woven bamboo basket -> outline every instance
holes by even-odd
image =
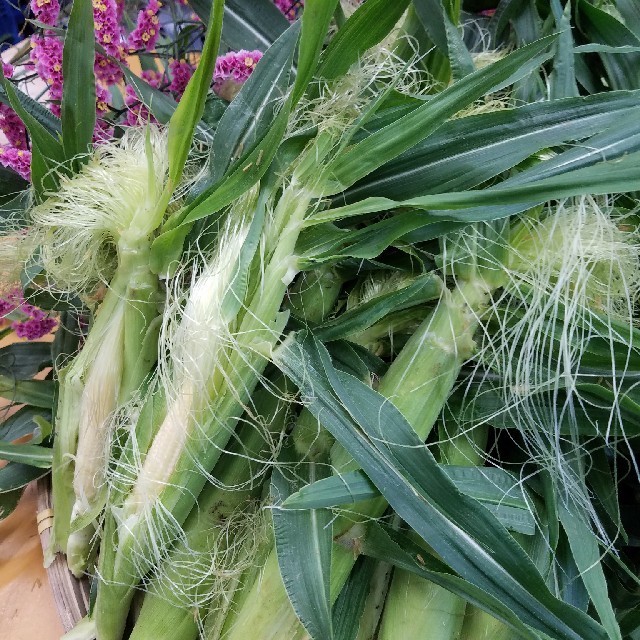
[[[69,570],[65,558],[62,554],[56,554],[55,558],[47,568],[47,573],[55,604],[65,632],[70,630],[88,613],[90,587],[88,579],[84,578],[78,581]],[[53,513],[51,493],[50,476],[39,479],[37,485],[37,516],[38,530],[42,547],[45,554],[48,549],[53,521]]]

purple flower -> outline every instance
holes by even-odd
[[[178,100],[183,94],[190,79],[193,74],[193,69],[185,60],[171,60],[169,63],[169,69],[171,76],[171,82],[168,89],[173,92]]]
[[[14,319],[10,325],[18,337],[30,340],[39,339],[53,330],[57,324],[57,320],[51,317],[44,311],[26,302],[23,293],[20,288],[15,288],[0,299],[0,317],[5,317],[11,313],[19,315],[19,319]]]
[[[14,69],[13,65],[6,63],[2,60],[2,65],[3,75],[7,78],[11,78],[13,77]]]
[[[294,22],[299,16],[304,6],[304,0],[273,0],[276,6],[290,22]]]
[[[45,317],[42,319],[37,319],[33,318],[22,321],[14,321],[11,325],[18,337],[30,340],[36,340],[50,333],[57,325],[57,320],[49,317]]]
[[[8,105],[0,104],[0,129],[4,134],[10,146],[20,149],[27,149],[26,143],[27,139],[26,134],[26,129],[23,123],[16,113]]]
[[[59,103],[62,98],[62,88],[63,84],[62,69],[62,54],[63,44],[59,39],[53,36],[44,35],[46,36],[32,36],[32,44],[31,59],[35,64],[35,69],[38,74],[49,86],[49,99],[54,102],[51,105],[51,111],[58,116],[60,115],[60,105]]]
[[[110,56],[118,57],[120,52],[121,31],[118,22],[118,10],[115,0],[93,0],[94,31],[97,40]]]
[[[159,36],[159,20],[158,13],[162,4],[157,0],[149,0],[146,8],[138,13],[136,29],[129,34],[128,43],[129,49],[132,51],[144,49],[150,51],[154,48]]]
[[[60,6],[58,0],[31,0],[30,6],[37,20],[48,25],[55,25],[60,11]]]
[[[13,170],[26,180],[30,180],[31,170],[31,152],[25,149],[17,149],[10,145],[0,145],[0,164]]]
[[[213,88],[216,93],[227,100],[231,100],[237,93],[242,85],[248,78],[263,54],[257,50],[251,51],[241,50],[237,52],[231,52],[219,57],[216,61],[213,79]]]

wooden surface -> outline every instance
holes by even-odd
[[[35,483],[29,486],[19,505],[11,515],[0,523],[0,637],[4,640],[57,640],[63,633],[62,625],[56,611],[46,572],[43,566],[43,556],[36,523],[36,494]]]

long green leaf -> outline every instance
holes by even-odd
[[[13,462],[11,462],[0,468],[0,492],[6,492],[22,488],[31,482],[45,475],[48,471],[44,469]]]
[[[377,44],[388,34],[402,16],[411,0],[397,0],[391,4],[386,0],[369,0],[354,13],[339,30],[322,54],[318,68],[317,76],[332,79],[345,73],[359,58],[365,51]]]
[[[506,528],[530,535],[535,531],[535,521],[516,478],[498,468],[455,467],[444,465],[439,466],[462,493],[476,499],[489,509]],[[380,493],[362,471],[353,471],[343,474],[327,478],[306,486],[287,498],[283,506],[293,509],[326,508],[350,504],[379,497]]]
[[[571,29],[571,1],[567,2],[563,10],[560,0],[551,0],[551,8],[559,35],[550,82],[550,97],[554,99],[579,95],[575,74],[574,54],[573,49],[574,44]]]
[[[58,182],[56,173],[64,169],[65,154],[62,145],[23,105],[19,97],[19,91],[15,89],[11,83],[6,80],[0,67],[0,79],[12,107],[25,125],[30,135],[32,148],[32,157],[31,176],[37,198],[41,198],[46,190],[55,190]]]
[[[33,342],[29,343],[16,343],[0,348],[0,373],[12,377],[17,380],[28,380],[44,368],[51,366],[51,352],[49,343],[41,342]]]
[[[23,403],[46,409],[52,409],[54,390],[54,382],[47,380],[36,380],[16,381],[12,378],[0,374],[0,396],[19,404]]]
[[[377,563],[371,558],[361,557],[356,562],[347,582],[341,591],[333,607],[332,615],[334,632],[335,640],[356,640],[362,615],[375,571]]]
[[[172,116],[169,124],[168,143],[169,167],[169,193],[173,192],[179,182],[191,145],[194,132],[204,110],[206,98],[210,85],[220,44],[224,4],[224,0],[213,0],[213,9],[208,26],[206,40],[198,66],[189,83],[178,106]]]
[[[604,162],[570,171],[559,176],[553,176],[523,185],[509,186],[500,185],[494,188],[423,196],[402,201],[396,201],[382,197],[365,199],[361,202],[315,214],[306,221],[306,226],[310,226],[399,208],[412,208],[430,211],[431,221],[446,220],[469,222],[474,220],[465,213],[458,215],[454,209],[465,209],[473,204],[498,207],[504,205],[535,201],[540,202],[554,198],[570,197],[586,193],[593,194],[621,193],[640,189],[640,151],[611,162]],[[446,210],[445,214],[439,215],[433,211]],[[496,219],[483,217],[483,220]]]
[[[525,623],[555,638],[571,638],[575,640],[601,639],[606,637],[603,629],[593,620],[554,598],[524,551],[489,512],[474,501],[459,493],[455,486],[438,467],[433,457],[395,407],[385,398],[353,377],[334,369],[325,349],[311,338],[302,343],[289,340],[276,353],[276,363],[309,400],[308,408],[356,460],[399,515],[442,557],[445,562],[469,581],[506,605]]]
[[[253,50],[257,49],[263,51],[269,47],[289,26],[286,19],[270,0],[253,0],[249,3],[244,0],[226,0],[225,4],[222,37],[227,46],[234,50],[244,49]],[[212,0],[190,0],[190,5],[205,24],[209,22]]]
[[[34,418],[43,418],[49,421],[52,415],[48,412],[28,406],[20,409],[5,420],[0,425],[0,440],[11,442],[27,435],[33,434],[39,429],[39,425],[35,422]]]
[[[61,109],[62,131],[62,141],[65,155],[68,160],[74,159],[74,169],[78,171],[82,162],[87,160],[86,156],[91,146],[96,117],[96,94],[94,70],[95,44],[93,10],[91,0],[74,0],[64,41],[63,58],[63,70],[64,82]]]
[[[299,32],[299,23],[293,23],[264,54],[253,72],[226,110],[220,121],[212,142],[210,154],[210,174],[206,180],[211,184],[218,183],[222,177],[230,168],[242,162],[254,148],[256,143],[264,137],[277,114],[277,107],[282,97],[287,92],[294,51],[297,43]]]
[[[517,631],[520,637],[532,640],[539,640],[539,636],[531,631],[504,603],[452,573],[446,565],[428,554],[421,548],[415,545],[408,537],[372,522],[367,527],[366,533],[363,537],[359,549],[362,554],[380,561],[387,562],[403,570],[409,571],[446,589],[488,612]]]
[[[501,60],[462,79],[435,96],[420,107],[354,145],[338,158],[332,167],[333,176],[337,183],[335,192],[343,191],[357,181],[426,138],[442,125],[445,120],[488,92],[498,90],[525,76],[552,55],[546,51],[555,39],[548,37],[521,48]]]
[[[279,508],[281,504],[291,492],[289,483],[277,467],[272,474],[272,493],[275,505],[272,514],[278,560],[283,581],[293,608],[313,640],[331,640],[333,636],[331,610],[329,568],[331,564],[332,531],[331,526],[331,512],[323,510],[296,511]],[[317,463],[309,463],[306,470],[310,473],[309,480],[325,466],[318,467]]]
[[[48,469],[52,466],[53,454],[51,448],[28,444],[13,444],[4,442],[0,442],[0,460],[6,460],[40,468]]]
[[[143,104],[148,108],[150,113],[162,124],[168,123],[171,119],[178,105],[178,103],[166,93],[159,90],[153,87],[122,64],[121,68],[124,74],[128,84],[132,86]]]
[[[335,199],[348,203],[369,196],[382,195],[392,198],[405,198],[432,193],[463,190],[474,187],[513,167],[540,150],[594,135],[616,125],[623,119],[635,124],[640,133],[640,92],[611,92],[591,96],[546,102],[454,120],[445,124],[429,138],[380,168]]]
[[[10,492],[0,492],[0,521],[10,515],[16,508],[22,494],[22,490],[18,489]]]
[[[425,274],[401,289],[379,296],[344,313],[316,327],[315,332],[319,339],[323,341],[330,341],[340,339],[364,330],[393,311],[399,311],[438,298],[442,291],[442,280],[434,274]]]
[[[590,42],[618,47],[626,45],[636,47],[640,45],[640,39],[613,16],[584,0],[577,0],[577,8],[579,12],[578,25]],[[607,73],[607,83],[614,89],[633,89],[640,88],[640,53],[628,53],[624,55],[601,53],[600,57]]]
[[[640,4],[634,0],[616,0],[616,6],[625,21],[625,26],[637,36],[640,40]]]
[[[22,108],[36,120],[40,123],[47,132],[56,137],[61,134],[62,129],[60,119],[55,116],[44,104],[38,102],[22,91],[16,88],[15,95]],[[4,86],[0,86],[0,102],[11,106],[11,102]]]
[[[597,540],[594,534],[575,511],[573,506],[559,503],[559,512],[560,520],[567,536],[576,565],[580,572],[581,578],[589,594],[603,626],[612,640],[622,640],[620,631],[608,592],[607,585],[601,562],[600,552]]]
[[[452,21],[444,5],[442,0],[412,0],[415,10],[429,36],[434,43],[448,59],[454,79],[459,79],[473,72],[474,66],[472,58],[456,25]]]
[[[299,52],[296,81],[293,90],[293,101],[295,105],[305,91],[315,72],[319,58],[338,0],[307,0],[302,17],[302,29]]]

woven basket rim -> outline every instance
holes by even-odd
[[[87,578],[78,579],[69,571],[65,555],[57,553],[46,569],[56,609],[65,632],[69,631],[75,627],[78,622],[86,616],[89,609],[90,591],[90,584]],[[37,481],[37,513],[38,531],[45,559],[49,552],[49,547],[54,514],[51,487],[50,475],[48,474]]]

